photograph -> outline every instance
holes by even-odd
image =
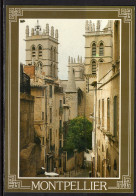
[[[135,15],[135,11],[134,6],[99,6],[61,6],[7,5],[5,10],[6,14],[5,22],[5,118],[4,138],[4,186],[5,192],[30,193],[111,193],[130,193],[134,191],[134,87],[134,59],[135,55],[134,50],[135,25],[134,21]]]
[[[119,119],[120,97],[120,20],[91,20],[77,19],[73,20],[69,19],[20,19],[19,28],[20,81],[20,128],[19,132],[20,136],[20,168],[19,173],[20,177],[44,177],[46,176],[57,177],[119,177]]]

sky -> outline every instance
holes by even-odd
[[[59,37],[58,40],[59,44],[58,49],[59,54],[58,55],[58,59],[59,65],[58,63],[59,77],[60,79],[65,80],[68,78],[68,66],[67,68],[68,62],[68,58],[69,56],[74,58],[77,59],[78,55],[81,56],[84,61],[85,53],[85,39],[83,35],[85,34],[85,24],[86,20],[92,20],[90,19],[40,19],[36,18],[38,19],[23,19],[26,21],[23,23],[19,23],[19,61],[25,64],[25,57],[26,59],[25,52],[25,30],[27,25],[29,25],[29,33],[31,33],[31,28],[33,28],[37,24],[37,20],[39,20],[39,25],[41,25],[42,31],[45,29],[47,22],[49,25],[49,29],[51,29],[51,26],[54,26],[54,29],[58,29],[58,33]],[[103,19],[102,21],[101,19],[101,30],[105,27],[108,21]],[[97,22],[93,18],[92,22]]]

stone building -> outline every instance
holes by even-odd
[[[26,26],[26,40],[25,38],[26,44],[26,65],[30,65],[34,64],[35,67],[38,73],[43,75],[47,77],[52,77],[50,78],[57,79],[58,77],[58,32],[57,28],[54,32],[54,28],[52,25],[51,29],[51,33],[49,30],[49,26],[47,23],[45,29],[44,28],[42,32],[41,25],[40,27],[38,20],[37,23],[35,27],[31,29],[31,35],[29,31],[29,26]]]
[[[51,32],[49,29],[49,24],[46,25],[46,29],[42,31],[38,21],[37,20],[37,25],[31,29],[31,35],[29,35],[29,26],[26,27],[26,64],[24,67],[24,72],[30,76],[31,80],[31,93],[34,97],[34,124],[35,132],[38,138],[40,138],[41,144],[41,167],[45,167],[48,172],[53,171],[56,167],[58,172],[63,172],[63,154],[62,150],[63,146],[63,121],[69,118],[65,116],[64,120],[64,111],[67,115],[67,108],[65,105],[63,110],[63,104],[65,99],[62,87],[60,87],[58,79],[58,30],[55,30],[55,36],[54,33],[54,27],[51,27]]]
[[[75,96],[73,93],[74,99],[75,104],[76,102],[76,108],[74,110],[76,113],[75,118],[78,114],[80,116],[84,116],[85,110],[85,91],[86,85],[85,85],[84,68],[84,63],[82,61],[82,57],[79,57],[78,55],[77,60],[75,58],[71,57],[68,58],[68,80],[61,80],[60,83],[63,88],[63,89],[67,96],[68,95],[68,91],[72,92],[70,91],[76,92]],[[67,103],[73,105],[73,103],[71,102]],[[72,70],[73,68],[73,72]]]
[[[95,28],[95,23],[92,23],[91,19],[89,22],[87,19],[85,26],[85,36],[84,34],[85,40],[85,71],[86,91],[86,110],[85,108],[87,118],[89,119],[90,117],[90,113],[93,113],[94,98],[93,100],[94,93],[93,89],[90,84],[95,80],[97,79],[96,70],[99,62],[101,62],[108,63],[112,61],[112,21],[108,21],[107,25],[106,26],[102,31],[101,29],[100,20],[97,20],[97,24]]]
[[[109,20],[103,31],[101,28],[100,22],[98,19],[97,22],[96,29],[92,21],[86,21],[85,30],[85,61],[83,62],[81,57],[78,56],[76,61],[73,57],[68,57],[68,80],[58,80],[58,30],[54,30],[53,26],[50,31],[48,23],[43,31],[38,21],[36,27],[31,29],[31,35],[29,32],[29,26],[26,27],[26,65],[24,65],[24,72],[30,77],[31,89],[31,96],[33,96],[34,112],[34,122],[35,136],[40,139],[41,148],[40,157],[40,166],[45,167],[47,171],[53,171],[55,167],[58,173],[63,173],[63,171],[67,169],[67,153],[63,151],[63,144],[67,130],[67,122],[72,119],[78,116],[86,116],[91,121],[93,121],[93,126],[92,151],[90,155],[92,164],[92,176],[111,177],[118,176],[119,170],[119,95],[119,72],[120,63],[119,59],[120,49],[120,38],[119,21]]]
[[[38,141],[35,135],[34,128],[34,98],[31,94],[30,96],[30,80],[29,76],[24,73],[23,72],[23,65],[21,65],[20,68],[20,139],[20,176],[23,177],[27,176],[32,177],[36,176],[36,174],[40,167],[40,164],[38,160],[40,160],[40,151],[41,153],[40,143],[38,143]]]
[[[92,166],[93,176],[102,177],[119,177],[119,122],[120,100],[120,21],[116,20],[112,22],[112,24],[110,20],[105,28],[109,28],[109,23],[112,35],[106,38],[108,44],[110,42],[111,52],[111,58],[108,58],[108,61],[104,60],[98,63],[96,69],[96,79],[92,82],[92,86],[94,89],[94,124],[93,131],[94,135],[93,140],[94,140],[93,149],[94,157],[92,157]],[[106,56],[106,50],[104,46],[101,52]],[[105,46],[106,46],[105,41],[101,38]]]

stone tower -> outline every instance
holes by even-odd
[[[49,26],[47,23],[45,29],[42,30],[41,25],[40,27],[39,22],[37,19],[37,23],[34,28],[31,29],[31,35],[29,31],[29,26],[26,26],[26,40],[25,38],[26,44],[26,65],[33,65],[35,66],[36,74],[40,74],[47,77],[51,77],[53,79],[57,79],[58,77],[58,30],[56,29],[54,33],[54,28],[52,25],[51,30],[49,30]]]
[[[113,38],[113,22],[112,20],[108,20],[107,24],[103,30],[101,30],[101,21],[97,19],[96,26],[95,28],[95,23],[94,23],[90,20],[89,22],[87,19],[85,26],[85,36],[84,34],[85,40],[85,66],[86,94],[86,106],[87,104],[86,113],[86,114],[89,119],[90,113],[93,113],[93,89],[91,85],[91,84],[96,78],[96,71],[99,63],[107,63],[112,62],[113,52],[112,40]]]
[[[66,93],[66,104],[68,104],[70,108],[70,112],[69,117],[70,120],[76,117],[77,117],[78,113],[78,107],[77,92],[75,80],[75,75],[74,70],[72,66],[72,64],[69,69],[68,77],[68,81],[65,93]]]
[[[79,54],[76,61],[76,59],[69,56],[68,63],[68,73],[70,70],[71,64],[74,70],[75,77],[75,81],[85,80],[84,79],[84,65],[82,61],[82,57],[79,57]]]

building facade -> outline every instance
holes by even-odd
[[[67,133],[67,125],[68,121],[78,116],[84,116],[93,122],[92,147],[92,150],[89,156],[91,157],[91,164],[92,176],[103,177],[115,177],[119,175],[119,126],[120,88],[119,84],[120,78],[120,25],[118,21],[109,20],[103,31],[99,20],[97,20],[97,24],[95,29],[95,24],[90,21],[86,21],[85,28],[85,59],[83,63],[82,58],[78,56],[76,61],[73,57],[68,57],[68,80],[59,80],[58,75],[58,30],[54,31],[54,27],[49,28],[49,24],[46,24],[46,28],[42,30],[38,20],[36,26],[29,31],[29,26],[26,26],[26,64],[23,68],[25,73],[30,77],[30,82],[31,86],[30,93],[34,98],[34,129],[35,137],[40,139],[40,144],[41,148],[39,165],[49,171],[56,171],[61,174],[68,169],[67,160],[67,152],[63,151],[64,140]]]
[[[99,62],[97,66],[96,73],[97,78],[93,81],[92,85],[94,89],[94,129],[93,127],[94,137],[93,136],[94,143],[93,148],[94,152],[93,167],[93,172],[94,176],[99,177],[119,177],[119,122],[120,100],[120,21],[113,21],[111,29],[112,29],[112,45],[112,53],[111,57],[112,61],[106,62]],[[105,49],[103,47],[103,53],[105,53]],[[108,42],[108,37],[107,40]]]

